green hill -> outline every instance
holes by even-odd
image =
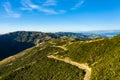
[[[17,32],[13,32],[6,34],[0,35],[0,60],[1,60],[5,58],[18,53],[26,49],[34,46],[39,43],[50,40],[51,38],[55,39],[53,38],[57,39],[63,36],[73,37],[79,40],[81,39],[83,40],[90,39],[96,37],[102,37],[98,35],[85,35],[81,33],[64,32],[52,33],[35,32],[33,31],[15,31]]]
[[[31,47],[35,46],[35,45],[37,41],[42,41],[40,42],[44,41],[49,38],[45,33],[39,32],[30,32],[20,31],[16,31],[18,32],[13,32],[8,34],[0,35],[0,60],[1,60],[9,56],[13,55],[26,49]]]
[[[76,67],[69,64],[64,63],[64,62],[52,59],[49,59],[47,56],[48,54],[53,53],[53,54],[58,51],[62,51],[64,50],[58,47],[54,47],[53,44],[48,43],[50,42],[45,42],[47,43],[40,44],[39,47],[34,47],[30,49],[24,51],[18,54],[17,55],[7,59],[8,60],[3,60],[0,65],[0,76],[1,80],[83,80],[84,74],[85,74],[83,70],[81,70]]]
[[[102,39],[96,39],[83,41],[74,39],[74,38],[63,37],[59,39],[52,39],[46,42],[44,42],[34,47],[24,51],[14,56],[12,56],[0,62],[0,79],[3,80],[82,80],[85,78],[86,70],[88,69],[85,70],[81,68],[81,69],[74,65],[70,65],[72,64],[70,61],[70,60],[80,64],[88,65],[91,69],[91,71],[90,80],[120,80],[120,36],[115,36],[117,37]],[[49,58],[48,56],[52,56],[51,55],[58,58],[58,59],[53,58]],[[67,60],[70,62],[65,62],[65,60]]]

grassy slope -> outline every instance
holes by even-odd
[[[64,52],[60,52],[59,55],[65,56],[66,58],[66,56],[77,62],[84,63],[88,63],[90,67],[91,65],[92,71],[91,80],[120,80],[120,36],[116,36],[118,37],[115,37],[111,39],[97,40],[98,41],[88,42],[75,42],[65,47],[69,48],[68,49],[68,51]]]
[[[29,54],[27,54],[20,58],[8,64],[8,63],[4,65],[0,66],[0,73],[3,78],[3,80],[5,79],[9,80],[10,79],[17,79],[15,80],[22,79],[30,79],[37,80],[41,78],[41,80],[64,80],[78,80],[78,78],[83,79],[85,73],[74,66],[72,66],[69,64],[52,59],[48,59],[46,56],[51,53],[52,54],[53,54],[57,52],[59,53],[54,55],[59,55],[63,56],[68,57],[74,61],[81,63],[88,63],[92,70],[91,80],[120,80],[120,67],[119,69],[120,63],[120,36],[118,36],[111,39],[96,40],[96,41],[91,42],[81,41],[74,41],[74,39],[62,38],[58,40],[52,40],[43,44],[42,44],[38,47],[34,48],[34,49],[27,52]],[[62,46],[64,45],[67,49],[68,50],[64,50],[59,47],[54,47],[57,46]]]
[[[50,53],[55,53],[56,51],[60,51],[63,49],[52,47],[50,47],[51,45],[47,43],[43,43],[45,44],[42,44],[38,47],[36,47],[31,50],[26,52],[26,53],[28,53],[23,56],[18,58],[14,61],[11,61],[7,63],[0,65],[0,76],[2,77],[1,80],[83,80],[84,74],[85,74],[83,70],[81,70],[76,67],[69,64],[67,64],[63,62],[52,59],[47,58],[47,55]],[[45,47],[47,48],[44,48]]]

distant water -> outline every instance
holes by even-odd
[[[104,36],[109,37],[113,37],[120,34],[120,30],[117,30],[113,31],[94,31],[82,32],[84,34],[94,34]]]

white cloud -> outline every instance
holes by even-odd
[[[39,6],[38,10],[44,12],[48,14],[58,14],[55,10],[51,9],[48,9],[40,7]]]
[[[22,6],[24,6],[20,9],[25,10],[32,10],[38,8],[39,6],[34,4],[29,0],[21,0]]]
[[[20,16],[21,15],[15,12],[11,9],[11,4],[9,2],[5,2],[3,5],[4,8],[8,16],[8,17],[19,18]]]
[[[46,2],[42,5],[45,6],[56,6],[57,4],[56,0],[46,0]]]
[[[62,10],[56,11],[53,9],[46,8],[43,6],[37,5],[39,4],[34,4],[34,3],[30,1],[32,0],[22,0],[22,6],[23,4],[22,10],[32,10],[30,11],[35,10],[37,10],[41,12],[43,12],[47,14],[60,14],[64,12],[64,13],[66,12]],[[54,0],[46,0],[49,1],[45,4],[47,5],[49,5],[47,4],[52,5],[54,3],[50,4],[49,4],[50,2],[54,2]]]
[[[74,10],[80,7],[80,6],[84,4],[84,0],[79,0],[79,1],[75,6],[70,9],[73,10]]]
[[[50,9],[46,9],[39,5],[33,3],[29,0],[22,0],[22,4],[23,6],[22,10],[37,10],[43,12],[52,14],[56,14],[56,12],[55,11]]]

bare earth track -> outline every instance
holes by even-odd
[[[62,59],[58,57],[53,55],[50,55],[46,57],[54,59],[65,62],[66,63],[68,63],[72,65],[76,66],[81,69],[85,70],[86,74],[85,75],[84,80],[90,80],[91,70],[91,68],[86,64],[81,64],[71,60],[68,58],[66,58]]]

